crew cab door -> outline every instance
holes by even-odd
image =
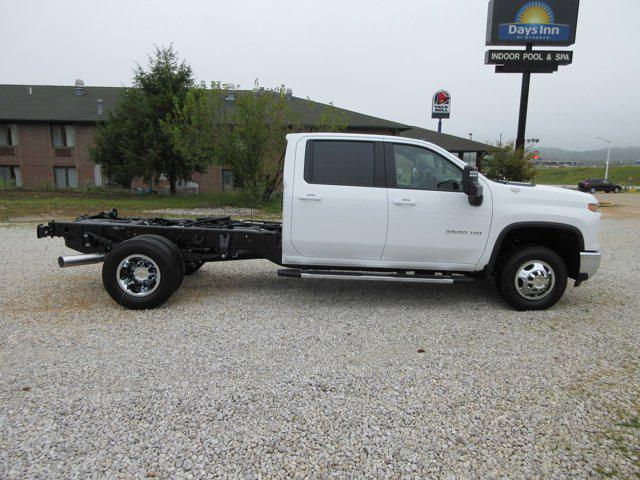
[[[385,155],[387,167],[389,218],[386,246],[381,260],[434,264],[433,268],[450,268],[477,263],[485,248],[491,223],[491,198],[486,198],[491,193],[485,189],[485,199],[481,206],[471,206],[462,190],[462,169],[439,153],[421,146],[389,142],[385,142]]]
[[[309,263],[314,263],[313,259],[332,259],[345,260],[372,259],[379,260],[385,245],[387,222],[387,193],[384,182],[385,173],[383,143],[363,140],[323,139],[307,139],[305,147],[304,162],[296,161],[292,201],[291,242],[300,256],[309,258]]]

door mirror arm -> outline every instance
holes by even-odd
[[[479,180],[477,169],[468,165],[466,165],[463,171],[462,185],[463,191],[468,197],[469,204],[473,206],[481,206],[483,199],[483,188]]]

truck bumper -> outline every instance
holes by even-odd
[[[583,281],[592,278],[598,270],[600,264],[601,256],[601,252],[596,252],[588,251],[586,252],[580,252],[580,261],[579,276],[576,282],[576,286]]]

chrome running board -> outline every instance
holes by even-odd
[[[281,269],[277,272],[279,276],[293,278],[312,278],[342,280],[383,281],[415,283],[449,284],[473,281],[472,277],[459,274],[455,275],[419,274],[402,274],[391,272],[361,272],[347,271],[315,270]]]

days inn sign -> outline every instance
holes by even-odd
[[[489,4],[486,45],[543,45],[568,46],[575,43],[576,29],[578,13],[579,0],[547,0],[543,1],[535,0],[490,0]]]
[[[524,155],[526,122],[531,73],[549,73],[556,72],[559,66],[572,64],[574,52],[563,50],[533,50],[538,46],[569,46],[575,43],[579,0],[490,0],[488,9],[486,45],[497,46],[525,46],[525,50],[488,50],[485,55],[485,64],[494,65],[496,73],[522,73],[520,105],[515,149]]]

